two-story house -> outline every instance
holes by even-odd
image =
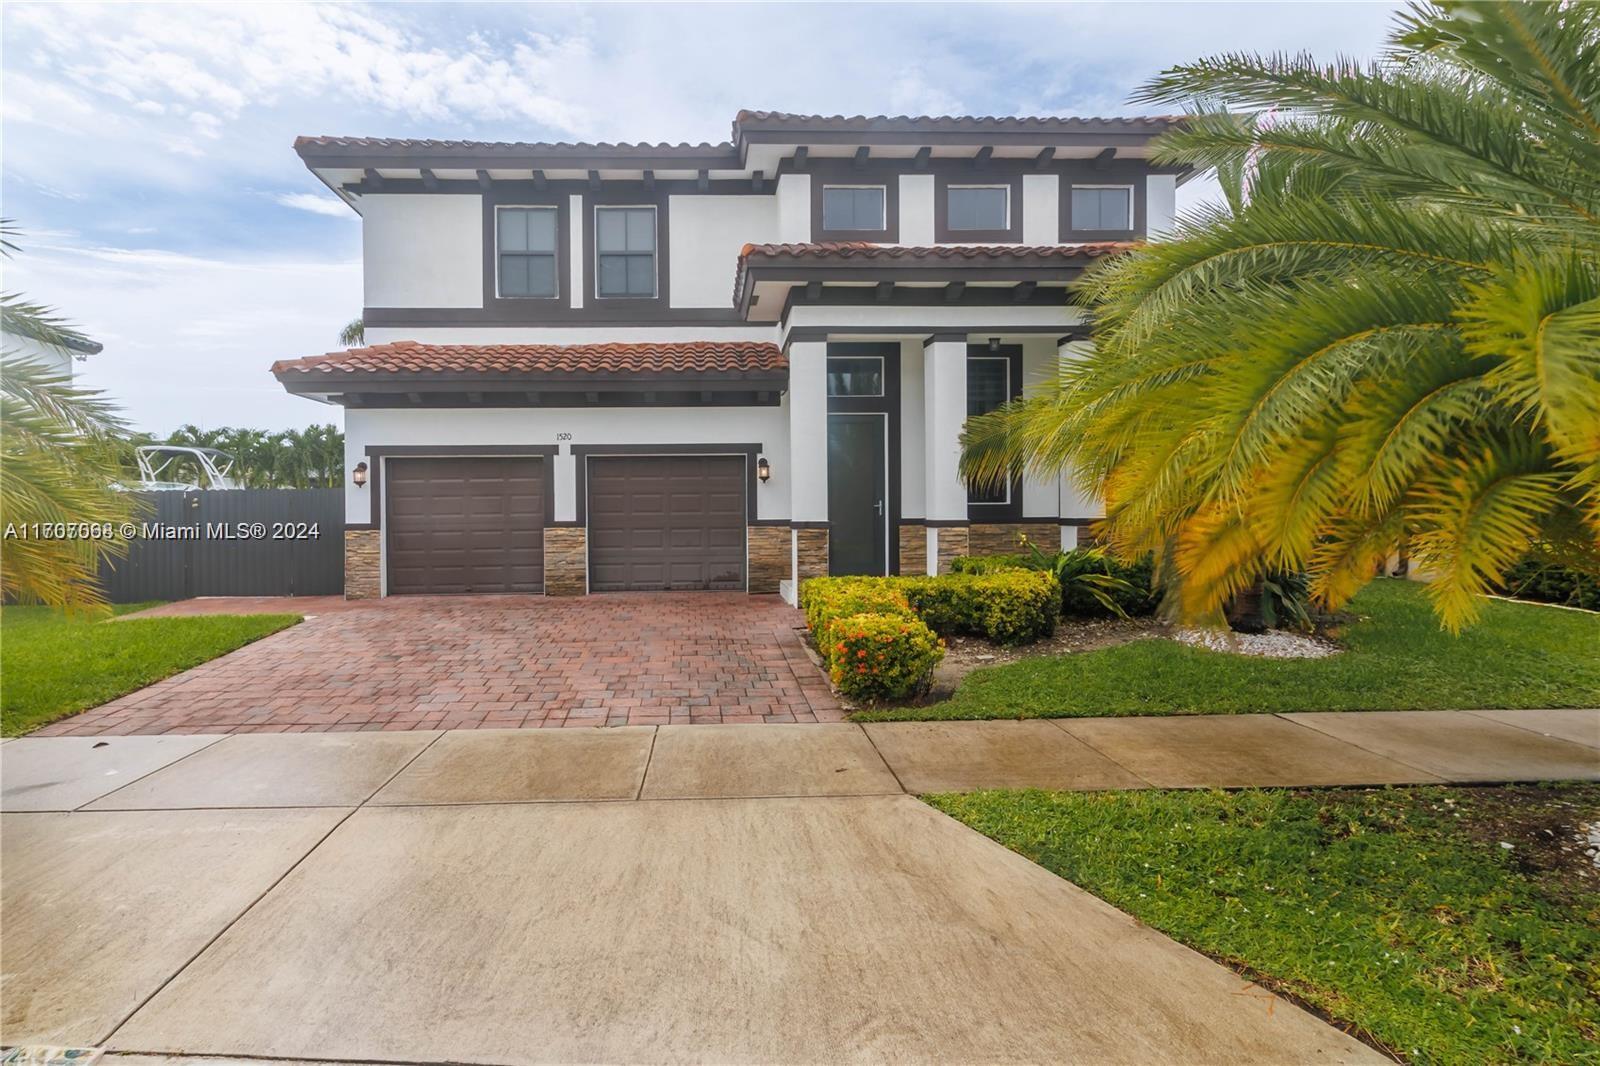
[[[821,574],[936,573],[960,553],[1013,549],[1019,532],[1044,545],[1073,544],[1096,510],[1067,483],[1020,476],[1002,491],[971,491],[957,472],[963,420],[1025,393],[1052,370],[1084,325],[1064,289],[1091,261],[1170,226],[1181,169],[1150,165],[1147,146],[1173,119],[823,117],[747,111],[736,116],[730,143],[689,145],[561,144],[301,137],[294,146],[308,168],[363,218],[366,347],[276,363],[272,371],[290,392],[345,406],[347,458],[346,594],[517,591],[566,595],[618,590],[723,589],[791,593],[799,579]]]

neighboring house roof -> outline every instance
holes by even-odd
[[[99,354],[103,349],[103,345],[87,338],[69,337],[64,338],[60,346],[73,352],[85,355]],[[26,337],[39,343],[49,346],[55,346],[24,323],[12,323],[9,330],[13,334]]]
[[[412,341],[395,342],[273,363],[272,372],[281,379],[286,375],[396,375],[555,376],[590,377],[606,375],[649,376],[678,376],[687,374],[762,375],[786,372],[788,361],[775,343],[752,341],[713,341],[563,345],[541,344],[431,344]]]

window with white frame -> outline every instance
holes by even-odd
[[[1071,194],[1071,229],[1083,231],[1131,231],[1133,227],[1133,190],[1131,186],[1073,186]]]
[[[1011,397],[1011,360],[1007,357],[968,357],[967,364],[967,414],[968,418],[989,413],[1008,402]],[[969,487],[967,502],[981,504],[1006,504],[1010,502],[1010,484],[1009,479],[1003,484],[981,487]]]
[[[596,292],[599,297],[654,297],[656,293],[656,213],[654,207],[596,207]]]
[[[951,231],[996,231],[1009,229],[1009,188],[1005,186],[952,186],[947,189],[947,229]]]
[[[886,229],[886,190],[884,186],[824,186],[822,194],[822,228],[831,231],[880,231]]]
[[[557,296],[557,210],[553,207],[499,207],[496,212],[498,295],[507,298],[551,298]]]

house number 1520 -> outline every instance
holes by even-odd
[[[558,432],[555,436],[556,441],[568,441],[572,440],[572,433],[568,432]]]

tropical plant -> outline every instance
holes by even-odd
[[[189,424],[178,428],[164,443],[220,449],[236,459],[231,475],[246,487],[283,488],[336,487],[343,485],[344,441],[342,432],[332,424],[313,425],[300,430],[265,431],[245,428],[223,427],[208,430]],[[170,469],[174,477],[191,478],[199,475],[186,461],[176,461]]]
[[[364,319],[358,316],[345,325],[341,330],[339,336],[339,342],[347,348],[360,346],[364,344]]]
[[[11,337],[23,337],[45,348],[69,353],[68,345],[88,340],[52,309],[33,303],[18,293],[0,295],[0,327],[7,339],[0,355],[0,515],[4,536],[0,543],[0,596],[12,601],[35,602],[76,611],[103,608],[105,598],[96,583],[101,563],[126,551],[122,525],[135,517],[135,499],[109,488],[119,471],[105,443],[126,431],[113,405],[97,392],[73,386],[71,379],[11,342]],[[0,255],[10,258],[16,251],[17,230],[11,220],[0,220]]]
[[[1454,630],[1476,618],[1482,597],[1530,550],[1591,573],[1600,570],[1600,4],[1440,3],[1413,7],[1400,20],[1384,58],[1364,70],[1347,61],[1320,67],[1308,57],[1226,55],[1169,70],[1140,90],[1142,102],[1190,105],[1192,114],[1155,147],[1159,162],[1215,172],[1226,202],[1184,213],[1171,240],[1142,246],[1089,272],[1076,295],[1093,313],[1094,347],[1066,360],[1042,394],[968,423],[962,469],[977,483],[992,483],[1025,466],[1050,475],[1067,468],[1107,506],[1100,536],[1125,560],[1156,552],[1170,613],[1190,621],[1216,620],[1232,598],[1274,573],[1304,571],[1320,606],[1340,606],[1396,551],[1408,552],[1444,625]]]

